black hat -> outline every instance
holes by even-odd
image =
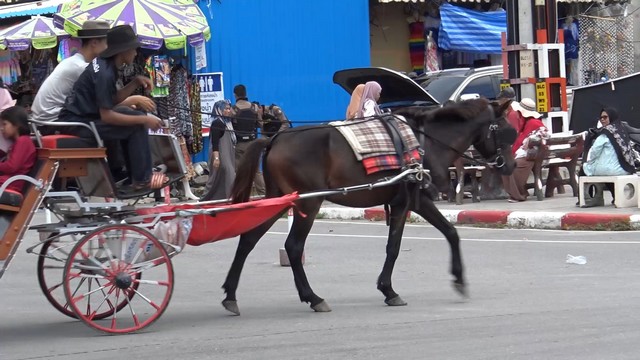
[[[105,58],[109,58],[132,49],[137,49],[141,45],[132,27],[128,25],[121,25],[113,28],[107,32],[107,49],[100,54],[100,57]]]
[[[515,90],[511,87],[506,87],[498,94],[497,98],[500,99],[504,99],[515,100],[516,94],[515,95]]]
[[[82,24],[82,29],[78,30],[77,34],[77,38],[85,39],[96,38],[105,38],[110,28],[110,24],[106,21],[94,20],[87,20]]]

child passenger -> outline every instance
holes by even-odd
[[[0,113],[1,131],[4,138],[13,142],[5,158],[0,161],[0,185],[4,184],[11,177],[17,175],[27,175],[36,162],[36,149],[30,136],[30,132],[28,124],[28,116],[25,108],[14,106],[6,109]],[[24,181],[14,181],[7,188],[21,193]]]

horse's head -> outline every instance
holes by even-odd
[[[513,171],[515,167],[515,161],[512,151],[512,146],[516,138],[517,134],[516,130],[507,122],[505,115],[506,111],[510,105],[510,101],[504,102],[490,102],[487,107],[486,111],[481,112],[476,120],[476,124],[479,124],[480,129],[472,143],[475,149],[492,165],[499,169],[503,175],[510,175]]]
[[[485,99],[475,99],[452,104],[438,109],[410,108],[399,109],[393,113],[404,116],[425,149],[425,165],[431,172],[433,182],[442,189],[447,187],[449,176],[448,169],[453,161],[461,156],[472,145],[485,158],[487,163],[500,169],[502,174],[511,175],[515,166],[515,161],[512,154],[511,146],[515,139],[516,132],[508,123],[505,118],[505,111],[510,103],[492,103]]]

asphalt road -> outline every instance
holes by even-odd
[[[0,283],[0,359],[304,359],[637,359],[640,340],[640,237],[638,232],[582,232],[459,228],[471,298],[463,301],[450,287],[448,245],[434,229],[424,225],[408,225],[394,276],[394,287],[409,304],[405,307],[388,308],[374,285],[384,259],[386,228],[383,223],[318,221],[307,244],[306,269],[313,289],[333,307],[332,313],[315,313],[298,300],[290,269],[278,266],[278,250],[283,244],[286,221],[280,221],[258,245],[247,262],[238,294],[241,317],[230,316],[220,305],[223,295],[220,288],[235,250],[236,239],[190,248],[174,259],[176,286],[169,308],[155,324],[141,333],[121,336],[103,335],[77,321],[64,317],[48,304],[37,286],[35,256],[25,254],[23,245],[16,260]],[[566,254],[587,256],[587,265],[565,264]],[[31,232],[25,244],[36,243],[36,236]]]

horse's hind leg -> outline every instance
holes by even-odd
[[[293,274],[296,287],[298,291],[301,302],[310,303],[311,308],[317,312],[329,312],[331,310],[324,300],[315,294],[311,288],[306,276],[302,262],[302,256],[306,240],[322,202],[322,198],[315,198],[301,201],[298,204],[298,208],[305,216],[298,213],[294,213],[294,221],[290,232],[285,243],[285,248],[287,252]]]
[[[392,206],[390,210],[390,222],[389,235],[386,250],[386,259],[381,273],[378,279],[377,288],[385,295],[385,303],[390,306],[402,306],[408,304],[393,290],[391,279],[395,263],[399,254],[403,232],[406,220],[406,206]]]
[[[246,233],[241,235],[235,256],[225,282],[222,287],[225,290],[226,296],[222,303],[225,309],[237,315],[240,315],[240,313],[236,298],[236,292],[243,267],[246,259],[257,243],[264,235],[282,215],[284,211],[283,212],[274,217],[256,228]]]
[[[459,244],[460,239],[454,226],[444,217],[431,200],[425,195],[420,196],[420,207],[413,210],[417,213],[441,232],[446,238],[450,246],[451,252],[451,273],[454,277],[454,289],[467,298],[468,294],[463,274],[464,273]]]

